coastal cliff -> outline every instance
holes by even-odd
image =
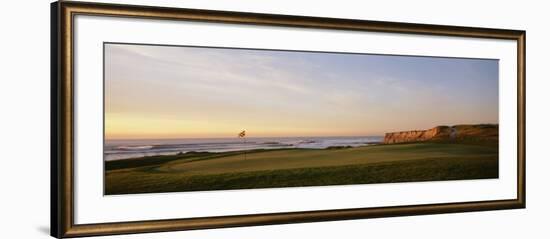
[[[431,141],[466,140],[485,140],[498,141],[498,124],[478,124],[476,125],[466,125],[444,126],[439,126],[426,130],[420,130],[406,131],[386,133],[384,139],[385,144],[403,143],[414,142]]]

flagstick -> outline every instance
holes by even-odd
[[[247,152],[246,145],[246,132],[247,131],[243,130],[238,134],[238,137],[243,138],[244,146],[245,147],[244,152],[244,158],[246,161],[246,150]]]

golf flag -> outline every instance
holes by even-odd
[[[242,138],[246,136],[246,133],[244,129],[243,131],[241,131],[238,135],[239,138]]]

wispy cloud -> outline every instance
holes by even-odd
[[[252,125],[265,132],[273,134],[293,129],[297,132],[327,132],[327,128],[342,132],[360,132],[364,134],[377,134],[394,128],[430,126],[444,122],[459,123],[466,121],[493,122],[498,120],[498,79],[498,64],[492,61],[459,59],[423,58],[274,51],[245,50],[210,48],[107,44],[106,49],[106,111],[110,116],[105,120],[126,119],[139,116],[141,122],[162,122],[158,119],[183,120],[198,122],[207,122],[210,127],[218,130],[220,135],[231,128]],[[185,138],[187,132],[196,132],[192,124],[187,124],[188,130],[179,125],[176,133]]]

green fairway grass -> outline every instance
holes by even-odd
[[[262,188],[380,183],[498,178],[498,144],[490,144],[431,142],[429,143],[418,143],[366,146],[353,148],[252,150],[246,152],[246,160],[243,152],[210,153],[202,152],[191,152],[179,155],[157,156],[111,161],[105,162],[105,195],[121,194],[193,191]]]

